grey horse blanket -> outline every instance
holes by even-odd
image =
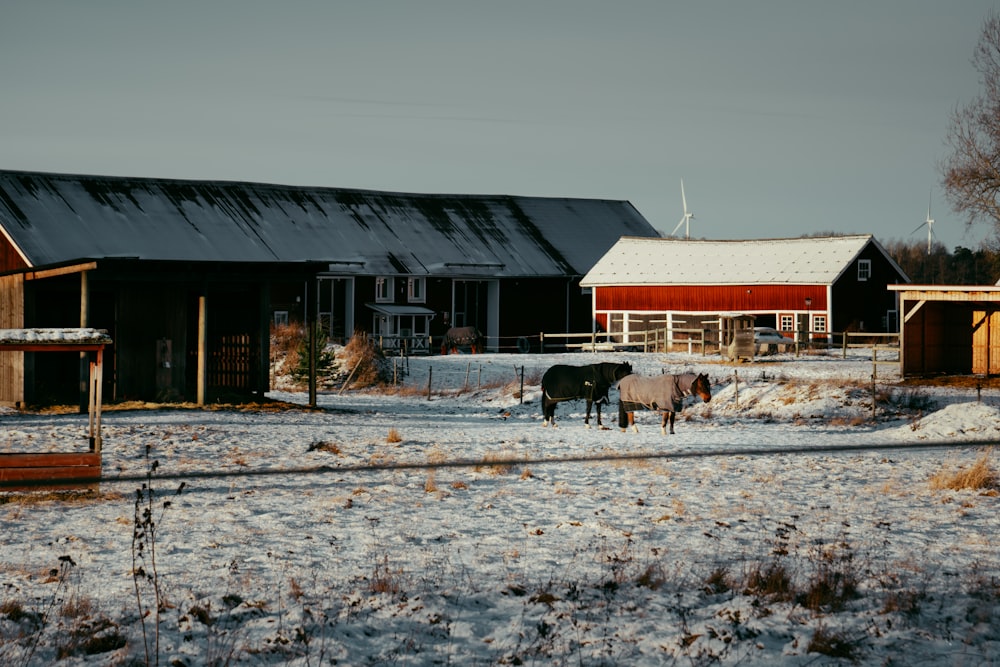
[[[689,374],[652,376],[628,375],[619,382],[619,396],[626,412],[631,412],[640,409],[680,412],[683,406],[683,398],[691,393],[691,387],[697,375],[689,372]]]

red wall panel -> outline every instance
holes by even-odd
[[[774,311],[799,311],[808,309],[804,301],[807,297],[812,299],[809,309],[817,311],[827,310],[826,296],[827,292],[825,285],[739,285],[707,286],[698,285],[694,286],[643,286],[595,287],[596,310],[635,311],[735,312]]]

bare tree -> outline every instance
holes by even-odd
[[[947,141],[952,153],[942,163],[941,168],[946,196],[954,211],[967,215],[966,227],[970,227],[979,222],[991,223],[1000,237],[1000,137],[1000,16],[992,11],[986,19],[971,62],[981,76],[982,92],[966,106],[957,108],[953,111]]]

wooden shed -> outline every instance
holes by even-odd
[[[1000,375],[1000,286],[928,285],[897,285],[888,287],[890,291],[898,295],[902,317],[900,336],[901,373],[904,377],[913,376],[971,374],[987,376]]]
[[[85,391],[87,396],[88,422],[86,448],[72,442],[58,443],[56,451],[5,451],[0,454],[0,490],[14,490],[22,488],[75,486],[92,484],[100,478],[102,466],[102,437],[101,433],[103,357],[104,348],[112,342],[106,331],[83,328],[66,329],[0,329],[0,377],[7,377],[18,372],[21,365],[17,362],[21,356],[55,353],[74,357],[87,367],[87,384]]]
[[[871,235],[722,241],[632,238],[623,238],[601,258],[580,283],[591,290],[594,328],[628,337],[652,329],[667,329],[670,340],[678,340],[673,332],[687,329],[708,330],[717,344],[723,344],[720,330],[725,314],[734,312],[754,317],[756,326],[772,327],[800,339],[807,335],[814,341],[828,340],[830,332],[860,331],[895,332],[899,321],[895,295],[886,290],[886,285],[909,282],[906,274]]]

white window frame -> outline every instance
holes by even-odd
[[[394,301],[394,283],[392,277],[380,276],[375,279],[375,298],[376,302],[383,303],[389,302],[390,303]]]
[[[867,281],[871,276],[871,259],[858,259],[858,281],[860,282]]]
[[[792,314],[781,314],[779,318],[779,331],[786,332],[794,332],[795,328],[795,316]]]
[[[279,327],[282,326],[287,326],[289,323],[289,311],[285,310],[274,310],[273,315],[274,325]]]
[[[407,281],[407,297],[409,302],[420,303],[424,303],[426,300],[426,282],[424,277],[409,277]]]
[[[811,332],[816,333],[825,333],[827,330],[827,317],[823,314],[814,314],[812,317],[812,322],[810,328]]]

